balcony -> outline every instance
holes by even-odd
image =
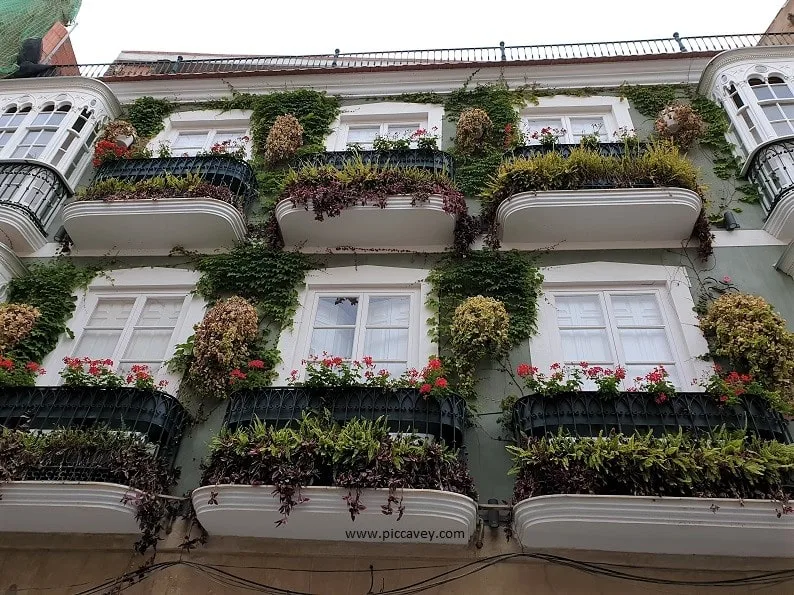
[[[81,437],[80,431],[98,431],[110,439],[127,437],[144,448],[147,464],[157,464],[168,470],[172,466],[188,416],[176,399],[164,393],[131,388],[105,389],[81,387],[11,387],[0,390],[0,427],[26,432],[29,438],[28,448],[57,436],[64,436],[59,448],[40,451],[37,459],[18,469],[10,466],[11,480],[1,486],[3,514],[0,518],[0,531],[26,532],[139,533],[135,503],[137,490],[129,486],[135,483],[135,462],[119,458],[123,454]]]
[[[766,401],[759,397],[748,395],[742,398],[741,404],[733,406],[721,406],[710,396],[704,393],[679,393],[673,398],[660,404],[647,394],[628,392],[622,393],[616,398],[606,398],[596,392],[583,391],[575,393],[566,393],[547,397],[530,395],[520,398],[513,407],[513,426],[518,441],[522,435],[539,437],[549,434],[556,434],[561,428],[577,436],[596,436],[600,432],[607,434],[612,431],[628,434],[651,431],[656,435],[682,430],[696,434],[705,434],[722,426],[731,429],[744,429],[762,438],[787,443],[792,443],[787,421],[779,412],[770,409]]]
[[[359,160],[363,163],[402,168],[416,168],[446,175],[454,179],[455,165],[454,158],[450,154],[443,151],[426,149],[409,149],[407,150],[387,150],[383,151],[367,150],[359,150],[337,151],[320,153],[307,157],[302,161],[302,165],[330,165],[337,168],[343,167],[345,163],[355,162]]]
[[[276,388],[234,392],[223,425],[236,433],[222,435],[205,466],[204,486],[193,491],[192,499],[199,521],[210,534],[267,538],[466,545],[476,530],[477,510],[464,460],[449,446],[460,446],[465,418],[465,403],[461,398],[425,399],[416,390],[363,387],[338,388]],[[398,465],[391,456],[396,433],[409,433],[417,437],[410,459]],[[354,433],[343,439],[346,425],[369,419],[378,430],[356,425]],[[272,428],[264,433],[250,427],[255,419]],[[267,465],[249,458],[270,452]],[[290,431],[304,437],[296,442],[286,434]],[[302,421],[305,413],[315,413],[311,422]],[[351,435],[356,445],[378,445],[372,453],[369,446],[351,446]],[[422,441],[423,435],[436,441]]]
[[[72,202],[63,209],[64,226],[79,251],[107,251],[113,249],[136,254],[166,254],[175,247],[199,251],[210,251],[221,248],[229,248],[245,239],[246,233],[245,211],[258,194],[254,171],[245,163],[226,156],[186,157],[119,160],[104,164],[98,169],[94,183],[115,179],[133,184],[170,175],[178,178],[191,174],[199,176],[207,186],[185,196],[171,192],[159,195],[148,192],[128,192]]]
[[[483,216],[493,239],[510,247],[562,245],[567,249],[610,248],[629,248],[652,243],[659,247],[678,247],[690,238],[702,210],[701,189],[697,181],[697,169],[675,149],[667,146],[640,146],[626,153],[623,143],[605,143],[597,149],[589,150],[569,145],[521,147],[514,152],[515,159],[503,164],[483,199]]]
[[[755,152],[747,170],[749,179],[761,188],[761,203],[768,216],[764,229],[777,238],[786,241],[794,241],[794,140],[783,140],[770,143]]]
[[[58,172],[43,164],[6,162],[0,163],[0,231],[4,237],[3,242],[18,253],[31,253],[43,247],[47,239],[47,230],[59,211],[62,203],[70,194],[68,187]]]
[[[368,387],[324,388],[273,387],[240,391],[232,394],[224,419],[224,425],[232,430],[247,426],[257,419],[269,425],[282,427],[301,416],[304,411],[324,412],[328,410],[335,421],[343,423],[355,418],[376,419],[382,416],[386,418],[391,432],[411,432],[431,436],[453,446],[460,446],[463,442],[463,433],[466,426],[466,402],[461,397],[453,396],[442,399],[426,399],[415,389],[389,389]]]
[[[580,144],[558,143],[553,146],[541,145],[529,145],[517,147],[505,153],[505,158],[519,158],[526,159],[550,153],[555,152],[566,158],[570,157],[573,150],[579,148]],[[647,144],[643,143],[637,143],[632,145],[624,142],[608,142],[606,143],[599,143],[597,149],[592,149],[600,155],[604,157],[610,157],[621,158],[629,155],[639,155],[643,153],[647,150]]]

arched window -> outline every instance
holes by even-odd
[[[11,105],[6,108],[0,116],[0,149],[3,149],[17,130],[19,126],[31,110],[30,106],[19,107],[15,105]]]
[[[794,134],[794,93],[781,76],[774,75],[764,78],[759,75],[754,75],[747,80],[763,113],[777,135],[789,135]]]
[[[25,135],[15,149],[11,156],[13,158],[30,158],[35,159],[40,157],[55,136],[60,125],[67,116],[71,108],[70,103],[64,103],[57,106],[51,103],[44,106],[39,112],[27,130]]]
[[[757,143],[761,143],[763,138],[751,113],[735,84],[731,81],[724,89],[724,94],[728,97],[735,108],[738,116],[745,125],[753,139]],[[735,119],[732,126],[736,125]]]

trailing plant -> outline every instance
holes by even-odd
[[[693,144],[705,134],[706,130],[705,123],[698,113],[689,104],[681,102],[674,102],[661,109],[653,127],[660,139],[671,141],[683,151],[687,151]]]
[[[415,204],[424,202],[432,195],[441,195],[444,211],[453,215],[463,215],[467,213],[465,200],[452,181],[445,175],[414,168],[401,168],[361,162],[361,159],[344,163],[343,167],[338,169],[330,165],[318,166],[308,166],[289,172],[280,200],[291,200],[295,207],[312,208],[316,219],[321,221],[326,217],[337,217],[344,209],[359,205],[375,205],[385,209],[388,197],[396,195],[411,195]]]
[[[493,123],[485,110],[473,107],[462,111],[457,121],[455,142],[457,151],[464,155],[471,154],[479,151],[483,151],[490,140],[493,129]]]
[[[144,390],[165,389],[168,384],[168,380],[161,380],[155,384],[154,378],[148,365],[135,364],[131,366],[129,372],[125,374],[113,372],[113,359],[92,359],[88,357],[78,358],[65,357],[63,361],[66,366],[59,372],[65,386],[75,386],[109,388],[117,388],[126,386]]]
[[[788,415],[794,414],[794,406],[781,397],[780,392],[766,388],[763,384],[748,374],[740,373],[734,370],[725,372],[719,365],[714,365],[713,369],[709,375],[704,378],[693,380],[693,384],[700,386],[721,405],[730,406],[738,404],[744,395],[756,396],[766,401],[772,409]]]
[[[284,114],[276,118],[267,135],[265,143],[265,151],[264,158],[266,163],[271,164],[276,164],[289,160],[295,156],[303,143],[303,128],[297,118],[291,114]]]
[[[101,139],[95,144],[92,162],[93,167],[98,167],[105,163],[132,158],[133,153],[129,148],[119,145],[112,140]]]
[[[738,372],[748,374],[760,380],[767,388],[779,392],[789,404],[794,404],[794,333],[788,330],[784,319],[761,297],[738,293],[724,293],[711,303],[699,322],[713,355],[729,358],[731,364]]]
[[[144,96],[138,98],[130,104],[126,106],[127,115],[127,119],[137,132],[141,140],[153,137],[164,128],[164,119],[170,115],[176,107],[173,103],[163,99],[158,99],[148,96]]]
[[[450,327],[450,348],[461,392],[469,395],[474,391],[476,365],[485,359],[498,359],[506,354],[509,349],[509,333],[510,323],[508,314],[503,303],[497,299],[478,295],[466,299],[455,308]]]
[[[36,362],[15,362],[13,359],[0,356],[0,387],[28,386],[29,387],[35,386],[36,378],[41,375],[43,375],[47,372]]]
[[[60,429],[44,432],[0,429],[0,495],[3,482],[46,479],[54,470],[71,469],[84,475],[82,481],[101,481],[129,486],[130,490],[123,501],[135,507],[136,516],[142,535],[135,545],[136,552],[143,553],[150,547],[156,547],[168,505],[158,495],[167,492],[176,482],[179,472],[152,453],[149,445],[134,434],[98,428],[85,429]],[[4,504],[0,498],[0,511]]]
[[[486,250],[473,252],[464,258],[449,257],[440,261],[428,277],[433,289],[427,305],[438,310],[438,326],[432,330],[442,349],[451,349],[453,316],[455,311],[468,297],[481,296],[495,299],[503,304],[509,318],[505,348],[510,349],[525,341],[534,333],[537,316],[537,302],[541,293],[542,275],[529,258],[516,251],[504,252]]]
[[[87,285],[98,271],[92,268],[78,268],[65,258],[56,258],[43,264],[35,263],[28,266],[28,272],[24,275],[12,279],[8,286],[8,299],[9,303],[24,304],[38,309],[41,313],[30,332],[5,354],[17,361],[30,361],[40,363],[47,354],[54,349],[62,332],[71,335],[66,324],[74,312],[76,297],[72,294],[76,289]]]
[[[250,141],[250,137],[244,135],[234,139],[229,139],[219,142],[214,143],[208,151],[201,151],[196,155],[201,156],[228,156],[240,161],[245,161],[247,154],[246,144]],[[169,146],[162,143],[160,145],[160,157],[171,157],[171,152]],[[167,150],[167,155],[162,153]]]
[[[249,361],[250,346],[258,336],[258,318],[256,310],[252,304],[243,298],[236,296],[218,302],[208,310],[201,323],[197,326],[193,342],[192,360],[187,369],[185,379],[189,387],[203,396],[225,398],[231,385],[231,371]]]
[[[184,176],[179,177],[169,174],[135,181],[110,178],[97,181],[78,192],[77,200],[101,200],[107,202],[115,201],[146,200],[165,198],[211,198],[225,202],[234,206],[243,213],[244,203],[243,198],[235,195],[228,187],[209,184],[204,180],[200,174],[190,173]]]
[[[528,141],[537,141],[541,146],[549,148],[556,146],[559,142],[559,138],[565,135],[567,131],[565,129],[553,127],[544,127],[540,129],[532,131],[528,131],[527,138]],[[591,147],[589,142],[584,142],[586,137],[582,137],[582,148],[586,148],[597,149],[597,144],[595,147]],[[599,138],[596,134],[596,143],[599,143]]]
[[[5,353],[29,334],[34,327],[41,314],[40,310],[36,307],[25,304],[18,304],[6,303],[0,305],[0,354]]]
[[[277,362],[266,362],[260,359],[249,360],[245,366],[234,368],[229,374],[229,385],[232,390],[236,390],[258,388],[269,386],[276,376],[276,374],[273,368]]]
[[[654,120],[664,107],[674,102],[684,90],[682,87],[674,85],[632,85],[624,84],[619,89],[620,93],[628,99],[633,107],[643,115]]]
[[[428,489],[448,491],[475,496],[473,482],[465,464],[457,452],[442,444],[417,440],[414,436],[390,435],[386,420],[353,420],[340,427],[328,418],[304,415],[294,426],[279,429],[256,422],[250,427],[231,432],[224,430],[210,442],[210,454],[203,466],[202,485],[232,484],[273,486],[273,495],[280,497],[282,518],[276,524],[283,524],[299,505],[308,500],[302,493],[302,489],[310,484],[342,487],[349,490],[344,503],[354,521],[357,514],[366,508],[361,500],[362,490],[369,488],[389,488],[385,503],[380,507],[384,515],[397,514],[399,519],[403,513],[401,489]]]
[[[555,436],[529,439],[525,446],[507,446],[514,460],[510,473],[516,476],[514,496],[517,501],[536,496],[552,494],[587,494],[758,499],[773,499],[786,502],[791,496],[790,487],[786,487],[787,477],[794,465],[794,445],[762,440],[753,436],[722,431],[699,439],[683,433],[654,437],[651,433],[630,435],[613,434],[584,439],[576,439],[562,431]]]
[[[657,404],[665,403],[669,399],[675,396],[676,392],[675,387],[669,379],[669,373],[660,364],[643,376],[634,377],[635,386],[627,390],[647,393],[653,396]]]

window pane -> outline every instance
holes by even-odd
[[[566,362],[576,362],[585,361],[593,363],[612,363],[614,359],[611,352],[607,331],[603,329],[573,329],[560,331],[563,350],[563,357]]]
[[[776,122],[772,124],[774,130],[775,130],[776,134],[783,135],[791,134],[792,129],[788,121],[784,121],[780,122]]]
[[[380,132],[380,126],[376,126],[372,127],[350,127],[348,131],[347,140],[348,145],[354,144],[371,146],[371,145],[377,135],[378,136]]]
[[[364,351],[362,355],[368,355],[372,357],[376,360],[407,360],[408,344],[408,329],[368,329],[365,334],[364,347]]]
[[[122,332],[121,329],[115,330],[108,330],[86,329],[81,338],[73,353],[73,357],[88,357],[94,359],[101,359],[112,358]]]
[[[331,326],[342,326],[355,325],[357,317],[358,305],[358,297],[320,297],[314,324],[315,327]]]
[[[775,96],[779,98],[790,98],[794,97],[791,90],[787,84],[783,83],[784,84],[777,84],[771,85],[772,91]]]
[[[373,361],[375,368],[376,373],[383,369],[387,369],[392,377],[399,377],[406,371],[408,367],[406,362],[395,363],[395,362],[384,363],[384,362]]]
[[[765,85],[761,86],[756,86],[752,87],[753,90],[758,100],[762,100],[773,99],[774,97],[772,93],[770,88]]]
[[[633,386],[637,377],[643,377],[657,366],[655,365],[631,365],[625,366],[627,371],[627,386]],[[682,384],[676,366],[672,365],[663,365],[669,376],[668,380],[674,384],[679,390],[686,390],[688,387]]]
[[[618,333],[627,362],[658,364],[672,361],[673,357],[667,337],[664,329],[620,329]]]
[[[367,321],[367,326],[406,326],[409,324],[410,312],[410,297],[406,296],[398,297],[370,297],[369,302]]]
[[[393,138],[396,136],[398,138],[406,138],[410,136],[415,131],[421,127],[418,123],[416,124],[388,124],[387,129],[388,135]]]
[[[604,317],[600,301],[598,295],[587,295],[567,296],[559,295],[555,297],[557,313],[557,318],[559,326],[604,326]]]
[[[65,112],[59,112],[61,111],[53,113],[48,122],[48,126],[59,126],[67,115]]]
[[[663,325],[663,320],[654,294],[646,294],[644,295],[610,295],[611,301],[617,324],[620,326],[642,326]]]
[[[596,133],[603,139],[607,137],[605,127],[604,120],[601,116],[596,118],[571,118],[571,124],[572,132],[575,137]]]
[[[128,319],[134,304],[134,299],[117,300],[107,299],[99,299],[86,327],[102,327],[123,328]]]
[[[780,105],[786,118],[794,120],[794,103],[785,103]]]
[[[352,359],[352,354],[354,335],[354,328],[332,329],[315,328],[313,331],[310,346],[310,355],[320,356],[324,353],[335,356],[339,356],[348,359]]]
[[[182,298],[150,298],[146,299],[145,305],[135,326],[166,326],[175,327],[184,301]]]
[[[763,111],[768,120],[773,121],[782,119],[782,114],[776,103],[771,105],[765,105],[761,107]]]
[[[164,359],[169,342],[173,333],[173,329],[134,329],[128,345],[122,358],[126,360],[131,360],[137,363],[143,361],[160,360]]]

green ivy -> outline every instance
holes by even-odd
[[[304,281],[306,272],[317,267],[306,256],[298,252],[277,251],[260,244],[242,244],[228,253],[201,257],[195,267],[202,273],[196,291],[211,302],[227,296],[237,295],[247,299],[255,305],[264,322],[283,328],[290,324],[298,304],[298,292]]]
[[[635,109],[648,118],[655,119],[659,113],[664,107],[673,102],[680,97],[683,87],[674,85],[629,85],[625,84],[620,87],[620,94],[627,98]]]
[[[450,345],[450,328],[455,309],[467,298],[479,295],[496,299],[502,302],[509,316],[508,348],[514,347],[527,339],[535,332],[538,309],[537,303],[540,295],[543,276],[528,257],[516,251],[502,252],[485,250],[473,252],[464,258],[449,257],[441,261],[428,277],[434,291],[427,305],[439,311],[438,325],[435,330],[436,338],[443,349]]]
[[[131,104],[127,106],[127,119],[135,128],[140,138],[147,139],[153,137],[164,128],[163,120],[173,112],[176,106],[172,103],[164,99],[157,99],[148,96],[144,96],[137,99]]]
[[[29,266],[27,274],[14,279],[9,283],[8,302],[29,304],[38,308],[41,314],[29,335],[17,344],[9,355],[16,360],[41,362],[45,356],[55,348],[61,333],[71,334],[66,324],[74,312],[76,297],[72,294],[78,288],[87,286],[97,273],[97,269],[77,267],[68,260],[60,258],[44,264],[33,264]]]

